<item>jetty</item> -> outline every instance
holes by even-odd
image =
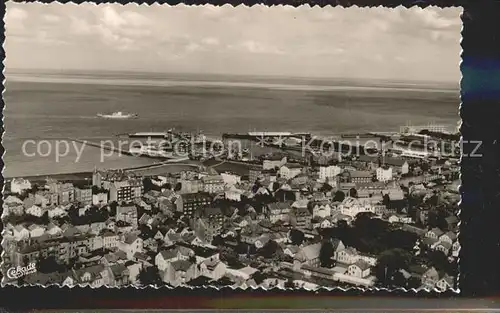
[[[240,133],[222,133],[222,139],[244,139],[256,141],[262,141],[262,139],[270,140],[277,139],[295,138],[298,139],[309,139],[313,136],[309,133],[302,133],[280,132],[260,132],[254,131],[256,132]]]
[[[85,145],[88,146],[99,148],[103,150],[110,151],[114,152],[120,155],[132,156],[137,157],[144,157],[148,158],[165,160],[166,159],[173,159],[171,158],[159,155],[153,155],[145,153],[132,152],[132,151],[120,148],[121,147],[115,147],[114,145],[110,145],[103,143],[98,143],[90,141],[80,139],[76,138],[66,138],[67,140],[77,142]]]
[[[106,145],[103,143],[97,143],[90,141],[80,139],[76,138],[66,138],[67,140],[72,141],[83,144],[89,146],[99,148],[108,151],[112,151],[121,154],[132,156],[137,156],[137,154],[133,153],[128,150],[123,149],[112,146]]]

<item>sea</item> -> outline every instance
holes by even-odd
[[[394,132],[409,123],[413,125],[440,124],[456,127],[459,116],[459,83],[426,82],[325,78],[302,78],[223,75],[88,71],[7,70],[4,97],[4,134],[2,143],[6,150],[4,157],[4,178],[89,171],[95,168],[124,168],[153,164],[156,160],[116,154],[102,158],[100,149],[86,146],[78,159],[79,144],[66,146],[63,142],[70,138],[77,138],[96,142],[108,140],[116,141],[119,135],[137,132],[161,132],[173,128],[180,131],[194,132],[201,131],[210,136],[220,136],[223,132],[242,133],[253,131],[277,131],[306,132],[326,136],[343,133],[357,133],[373,131]],[[96,117],[97,113],[111,113],[117,111],[137,113],[139,118],[131,120],[107,120]],[[59,155],[55,152],[59,145]]]

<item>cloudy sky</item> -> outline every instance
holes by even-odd
[[[248,7],[181,6],[93,5],[18,3],[8,2],[6,17],[6,69],[87,69],[214,73],[324,77],[350,77],[459,81],[461,8],[442,9],[434,8],[421,9],[351,8],[271,7],[260,6]]]

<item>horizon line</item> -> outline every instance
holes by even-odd
[[[169,75],[201,75],[224,76],[244,77],[265,78],[278,78],[301,79],[324,80],[341,80],[339,79],[366,81],[372,80],[376,81],[397,82],[433,83],[450,84],[457,84],[457,87],[460,87],[461,77],[456,80],[444,80],[393,78],[371,77],[360,77],[322,76],[303,76],[291,75],[269,74],[232,73],[212,72],[203,73],[197,72],[174,72],[149,70],[129,69],[124,70],[112,69],[87,69],[69,68],[65,69],[57,68],[10,68],[4,67],[4,76],[10,71],[23,71],[27,72],[31,71],[64,72],[73,72],[116,73],[129,73],[146,74]]]

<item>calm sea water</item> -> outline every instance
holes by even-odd
[[[86,147],[79,162],[75,162],[76,154],[72,146],[69,155],[57,161],[53,152],[46,157],[24,155],[22,147],[25,140],[55,140],[73,137],[97,141],[114,138],[119,134],[146,131],[164,131],[170,128],[186,131],[202,130],[208,135],[218,135],[223,132],[274,131],[305,131],[323,135],[345,132],[384,131],[396,131],[410,120],[412,124],[427,124],[431,122],[455,125],[458,119],[459,92],[456,86],[417,83],[267,78],[187,75],[133,74],[87,73],[7,73],[4,116],[6,132],[2,141],[7,151],[4,157],[6,167],[3,173],[6,177],[91,170],[95,167],[127,167],[148,164],[153,160],[114,155],[101,163],[99,149]],[[139,113],[139,118],[134,120],[105,120],[95,117],[98,112],[109,113],[116,111]],[[30,143],[27,147],[28,154],[35,152],[34,146]],[[44,145],[42,153],[48,149]]]

